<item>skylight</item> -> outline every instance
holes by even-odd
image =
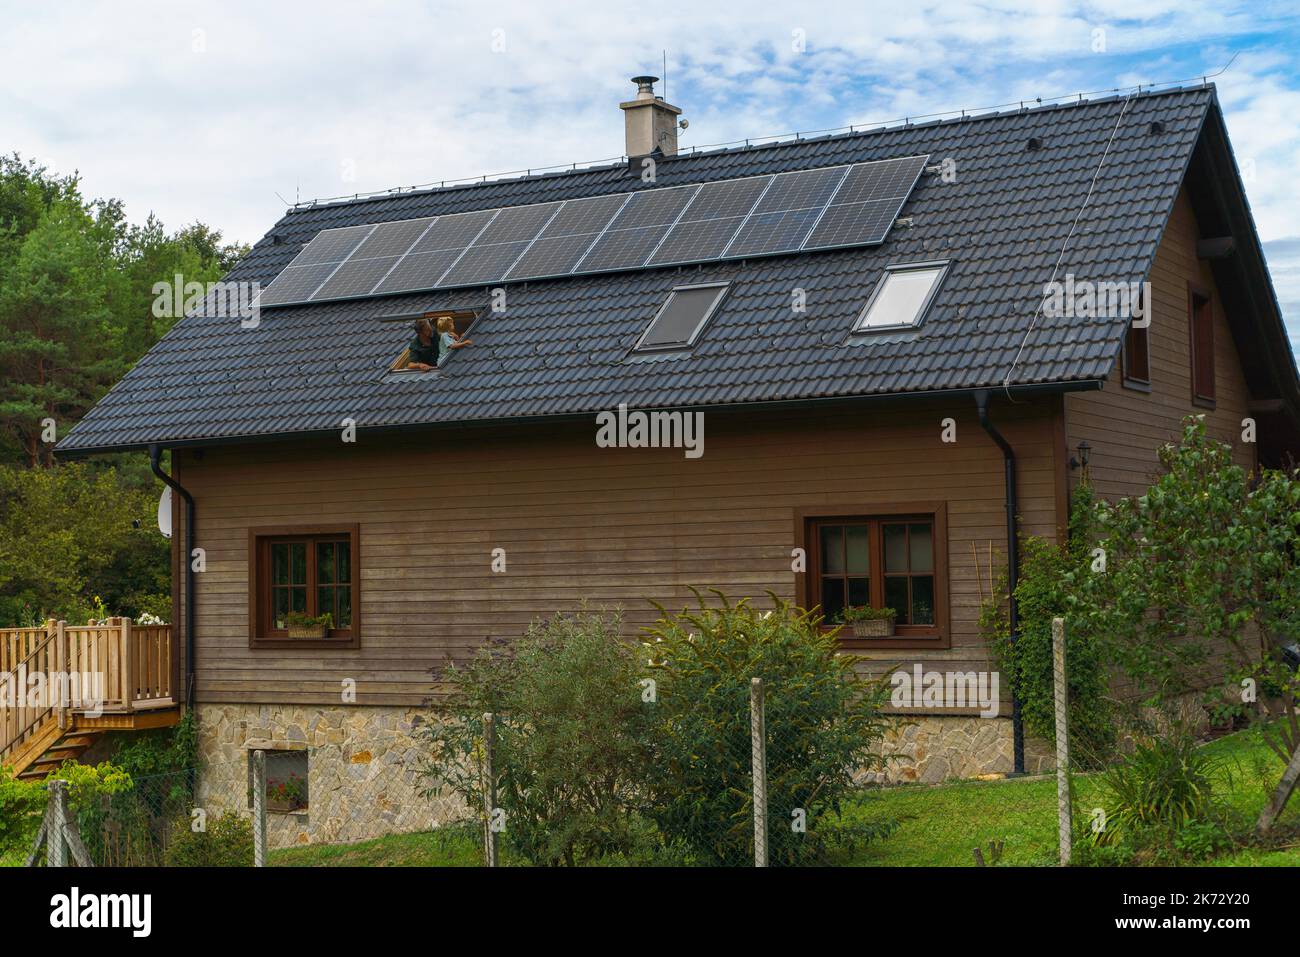
[[[634,348],[634,352],[651,352],[680,350],[692,347],[726,292],[728,283],[713,283],[675,287]]]
[[[911,328],[919,324],[929,307],[947,268],[947,262],[928,262],[889,266],[854,327],[854,333],[893,329]]]

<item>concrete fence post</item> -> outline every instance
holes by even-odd
[[[48,808],[46,818],[48,827],[46,835],[47,845],[47,867],[65,867],[68,863],[68,845],[66,831],[67,808],[66,782],[62,780],[50,780],[48,784]]]
[[[755,677],[751,679],[750,694],[751,753],[752,771],[752,792],[754,823],[754,858],[756,867],[766,867],[768,863],[767,818],[767,777],[765,735],[765,707],[764,686],[761,678]]]
[[[494,761],[495,739],[495,716],[491,712],[483,714],[484,730],[484,752],[483,763],[484,773],[483,790],[485,819],[484,824],[484,846],[486,866],[491,868],[498,866],[498,841],[494,823],[496,811],[496,791]]]
[[[1058,806],[1059,854],[1060,864],[1065,867],[1070,864],[1072,853],[1072,812],[1069,781],[1068,702],[1066,670],[1065,620],[1058,617],[1052,620],[1053,669]]]
[[[266,772],[266,752],[260,749],[253,752],[253,809],[254,867],[264,867],[266,863],[267,843],[267,825],[266,802],[267,785]]]

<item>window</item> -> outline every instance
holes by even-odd
[[[1215,400],[1215,375],[1213,313],[1212,303],[1208,290],[1193,285],[1189,290],[1189,317],[1191,352],[1192,396],[1194,404],[1213,407]]]
[[[358,526],[324,527],[297,527],[254,529],[250,531],[250,647],[327,648],[331,647],[358,647],[360,594]],[[289,615],[294,613],[315,618],[329,613],[333,625],[322,635],[301,638],[290,634]]]
[[[470,328],[477,319],[477,314],[472,311],[447,311],[427,314],[431,322],[435,325],[434,342],[436,348],[437,336],[436,325],[439,319],[445,316],[452,318],[455,330],[460,336],[466,336]],[[410,347],[408,343],[402,350],[387,371],[393,373],[417,374],[421,371],[410,367]],[[418,314],[413,317],[408,315],[393,317],[408,330],[408,337],[414,337],[413,322],[426,314]],[[445,358],[439,365],[445,363]]]
[[[888,639],[844,639],[880,647],[945,647],[946,633],[946,526],[944,506],[929,505],[894,514],[823,516],[803,516],[808,565],[801,596],[804,607],[820,606],[828,627],[834,626],[840,613],[848,606],[892,607],[897,613],[895,638]]]
[[[264,806],[268,813],[307,813],[309,809],[309,752],[303,748],[285,749],[281,746],[272,745],[269,749],[265,748],[265,785]],[[248,804],[250,811],[253,806],[255,781],[254,756],[250,751],[248,755]]]
[[[910,328],[918,325],[926,313],[947,269],[947,262],[913,264],[888,266],[854,327],[854,332],[859,333],[890,329]]]
[[[692,347],[705,326],[716,310],[728,287],[726,282],[675,287],[634,348],[639,353],[683,350]]]
[[[1149,327],[1139,327],[1134,323],[1130,323],[1121,353],[1122,371],[1122,383],[1127,386],[1146,390],[1150,388]]]

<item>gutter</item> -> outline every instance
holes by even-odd
[[[1004,458],[1005,496],[1009,600],[1008,607],[1010,643],[1014,646],[1019,638],[1018,604],[1015,595],[1018,579],[1018,543],[1016,463],[1014,450],[1006,439],[991,422],[988,413],[989,390],[981,390],[974,394],[980,425],[1002,451]],[[1020,701],[1012,688],[1013,775],[1025,774],[1024,755],[1024,733]]]
[[[852,396],[827,396],[801,399],[672,406],[638,406],[641,411],[692,411],[729,413],[797,411],[819,412],[826,409],[925,400],[958,400],[990,391],[988,387],[886,393]],[[380,436],[388,434],[408,434],[413,431],[458,430],[516,425],[537,426],[589,421],[602,409],[592,409],[580,412],[537,415],[512,415],[499,417],[357,427],[357,435]],[[330,438],[337,438],[340,429],[331,427],[293,431],[166,439],[169,449],[192,447],[211,447]],[[1103,388],[1103,379],[1082,379],[1002,386],[997,389],[1012,398],[1080,391],[1094,391]],[[70,460],[96,455],[139,451],[151,447],[153,443],[142,441],[116,444],[55,449],[56,457]]]
[[[185,603],[185,635],[186,647],[185,702],[192,709],[195,683],[195,658],[194,623],[195,619],[193,554],[195,547],[195,504],[192,495],[176,480],[162,470],[159,464],[161,449],[157,443],[149,444],[150,466],[153,474],[184,499],[186,506],[185,533],[185,585],[184,589]]]

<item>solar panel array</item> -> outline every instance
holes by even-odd
[[[318,234],[261,294],[259,305],[273,306],[546,278],[882,243],[929,159],[925,155],[641,191],[327,230]]]

